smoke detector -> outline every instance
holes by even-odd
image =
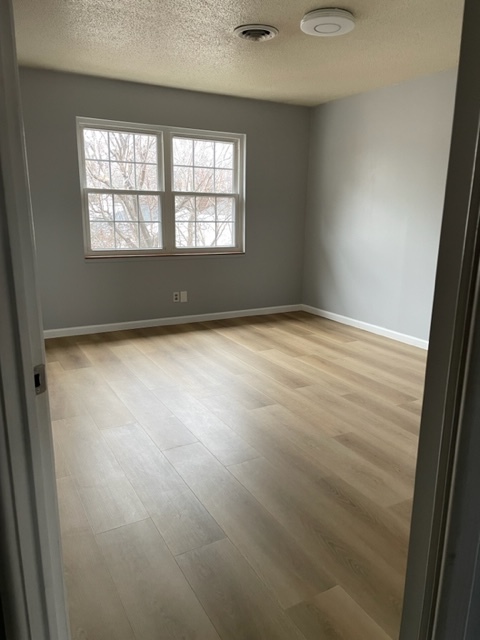
[[[318,36],[331,37],[343,35],[353,30],[355,24],[355,20],[352,13],[344,9],[328,8],[323,8],[312,11],[306,14],[303,18],[300,25],[303,32],[309,35]]]
[[[246,24],[238,27],[234,29],[234,34],[243,39],[256,42],[266,41],[271,39],[278,35],[278,30],[272,26],[260,24]]]

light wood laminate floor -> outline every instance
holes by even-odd
[[[46,342],[64,563],[72,636],[76,640],[396,640],[399,631],[426,352],[301,312],[270,316],[55,339]]]

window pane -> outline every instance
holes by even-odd
[[[234,225],[231,223],[221,223],[217,225],[217,230],[216,247],[229,247],[234,246]]]
[[[134,162],[135,158],[134,153],[134,134],[123,132],[109,132],[110,156],[110,160],[120,162]]]
[[[157,137],[152,135],[135,134],[135,162],[140,163],[150,163],[157,164]]]
[[[135,190],[135,165],[132,163],[119,163],[113,162],[111,164],[112,188],[124,190]]]
[[[111,195],[105,194],[94,194],[90,193],[88,196],[88,201],[89,219],[95,221],[109,221],[113,220],[113,199]]]
[[[217,169],[215,171],[215,189],[217,193],[233,193],[233,170]]]
[[[160,221],[160,200],[158,196],[155,196],[138,196],[139,218],[142,221]]]
[[[214,170],[207,168],[194,168],[194,191],[199,192],[206,193],[211,192],[215,192],[214,183]]]
[[[193,140],[189,139],[173,137],[173,163],[176,165],[193,165]]]
[[[83,129],[85,158],[89,159],[108,160],[109,156],[108,139],[108,133],[107,131],[91,129]]]
[[[139,227],[140,247],[145,249],[158,248],[162,248],[160,229],[160,224],[156,223],[140,223]]]
[[[209,140],[195,140],[194,145],[194,165],[197,167],[214,167],[214,142]]]
[[[176,222],[184,222],[195,221],[196,212],[195,205],[195,198],[193,197],[175,196],[175,218]]]
[[[196,197],[196,217],[197,221],[215,221],[215,202],[214,198],[204,197]]]
[[[112,189],[121,189],[126,190],[135,189],[135,165],[131,162],[111,162],[112,180]]]
[[[218,221],[233,221],[234,217],[234,198],[216,198],[216,212]]]
[[[97,222],[90,222],[90,230],[91,246],[92,250],[106,250],[115,249],[114,225],[113,223]]]
[[[115,224],[116,248],[128,249],[133,250],[139,248],[138,229],[138,224],[136,223],[120,222]]]
[[[125,194],[114,194],[114,215],[116,221],[134,221],[138,220],[137,200],[137,196]]]
[[[88,160],[86,160],[85,165],[87,187],[92,188],[111,188],[110,177],[110,167],[108,162]]]
[[[202,247],[215,246],[216,232],[216,227],[215,223],[199,222],[196,226],[196,247]]]
[[[188,223],[184,222],[176,223],[175,243],[176,247],[180,248],[184,248],[195,247],[195,223],[191,222]]]
[[[136,164],[136,178],[137,190],[149,190],[153,191],[158,189],[158,178],[157,167],[156,165],[140,164]]]
[[[233,169],[233,157],[234,143],[215,142],[215,167],[220,168],[226,168]]]
[[[193,191],[193,169],[184,167],[174,167],[174,191]]]

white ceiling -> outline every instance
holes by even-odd
[[[315,38],[301,33],[299,24],[304,13],[317,8],[339,4],[309,0],[14,0],[19,62],[24,65],[188,89],[307,105],[312,105],[452,67],[458,60],[463,0],[346,0],[339,5],[352,11],[358,20],[354,32],[337,38]],[[281,33],[274,40],[258,43],[240,40],[231,34],[237,25],[260,22],[276,26]]]

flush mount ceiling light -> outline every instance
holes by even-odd
[[[271,39],[278,35],[278,30],[274,27],[268,25],[258,24],[249,24],[240,26],[234,29],[234,34],[243,39],[256,42],[266,41]]]
[[[343,35],[353,30],[355,23],[354,17],[351,12],[343,9],[328,8],[314,10],[308,13],[304,16],[301,22],[301,28],[304,33],[315,36],[331,37]]]

